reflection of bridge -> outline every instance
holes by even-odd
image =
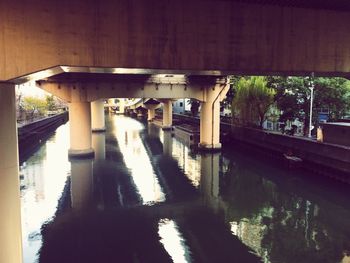
[[[99,100],[109,98],[146,98],[163,99],[163,126],[168,129],[172,124],[172,108],[171,99],[190,98],[199,100],[201,104],[200,147],[211,150],[220,148],[219,131],[219,105],[229,87],[226,77],[231,74],[275,74],[306,75],[312,72],[318,75],[348,76],[350,68],[350,33],[348,29],[350,4],[341,0],[307,1],[253,0],[248,3],[241,1],[214,1],[184,0],[167,2],[152,0],[152,11],[148,1],[92,1],[63,2],[58,4],[54,1],[17,2],[4,0],[0,4],[1,25],[0,30],[0,127],[0,161],[0,213],[7,216],[1,217],[0,262],[21,262],[20,208],[18,174],[18,159],[15,105],[15,84],[36,80],[39,86],[69,103],[70,135],[70,156],[91,157],[94,153],[92,147],[91,130],[104,130],[103,105]]]

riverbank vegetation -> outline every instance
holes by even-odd
[[[324,121],[338,121],[349,117],[350,109],[350,81],[344,78],[306,77],[283,77],[279,76],[259,77],[255,76],[251,77],[242,77],[234,76],[230,78],[231,88],[224,103],[226,105],[231,105],[232,119],[235,124],[240,125],[253,127],[268,128],[266,123],[271,122],[270,128],[277,130],[289,126],[299,127],[304,135],[307,133],[310,114],[310,99],[311,95],[310,86],[314,87],[314,92],[313,115],[312,123],[317,127],[318,123]]]

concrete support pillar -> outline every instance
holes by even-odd
[[[217,101],[209,100],[209,101],[201,103],[200,118],[200,139],[199,148],[206,149],[210,150],[221,149],[220,136],[220,102],[218,99]]]
[[[142,118],[143,116],[143,114],[142,109],[138,109],[137,112],[137,116],[138,118]]]
[[[93,200],[93,159],[78,159],[74,160],[71,160],[71,204],[73,209],[79,211],[90,207]]]
[[[70,142],[69,157],[89,157],[94,155],[94,151],[91,146],[91,111],[89,102],[73,102],[69,104],[69,110],[70,132]]]
[[[146,119],[150,122],[152,122],[154,120],[155,116],[155,109],[153,108],[149,109],[148,110],[148,119]]]
[[[170,130],[172,127],[172,101],[169,99],[163,101],[163,122],[162,129],[165,130]]]
[[[16,119],[15,85],[10,83],[0,83],[0,169],[0,252],[0,262],[13,263],[18,263],[22,262],[21,215],[19,173],[18,146]]]
[[[158,106],[158,104],[144,104],[144,106],[148,111],[148,118],[147,118],[149,122],[152,122],[154,120],[155,116],[155,110]]]
[[[91,102],[91,113],[92,131],[95,132],[102,132],[106,130],[105,127],[105,123],[104,104],[104,100],[99,100]]]
[[[110,105],[115,105],[115,99],[114,98],[110,98],[109,100],[108,98],[108,102],[109,108],[108,106],[108,111],[114,113],[113,109],[112,111],[112,106]]]
[[[118,102],[119,106],[119,112],[117,113],[124,114],[125,112],[125,100],[126,99],[122,98],[120,99],[119,100],[119,104]]]

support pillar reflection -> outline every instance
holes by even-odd
[[[168,156],[172,156],[172,150],[173,142],[172,135],[171,131],[164,131],[163,134],[163,154]]]
[[[206,201],[209,202],[210,206],[216,209],[218,208],[219,186],[219,182],[220,160],[220,153],[208,153],[201,155],[201,181],[200,188],[203,195]]]
[[[75,159],[71,161],[71,204],[73,209],[79,211],[91,207],[93,200],[93,159]]]
[[[95,154],[95,160],[105,160],[106,155],[105,152],[105,133],[93,133],[92,136],[92,146],[94,150]]]
[[[22,262],[22,248],[21,225],[21,215],[19,173],[18,146],[16,116],[15,85],[11,83],[0,83],[0,141],[0,226],[0,262],[13,263],[18,263]]]
[[[102,132],[106,130],[105,125],[105,121],[104,104],[104,100],[97,100],[92,102],[91,103],[91,113],[92,131],[95,132]]]

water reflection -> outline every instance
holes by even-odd
[[[179,228],[175,221],[168,219],[161,219],[159,222],[159,228],[158,232],[161,239],[160,241],[172,259],[174,263],[183,262],[192,262],[190,256],[189,249],[182,235],[179,230]]]
[[[135,183],[138,192],[142,198],[143,204],[151,204],[157,202],[161,202],[165,201],[165,195],[154,171],[148,155],[140,136],[140,131],[145,127],[139,122],[130,118],[114,116],[114,127],[116,134],[115,134],[119,144],[119,149],[123,156],[125,164],[129,170],[133,181]]]
[[[42,237],[40,231],[42,225],[53,218],[56,212],[57,207],[57,203],[60,198],[70,172],[70,164],[67,157],[67,150],[69,146],[69,130],[68,123],[57,129],[55,136],[49,140],[33,155],[20,166],[21,184],[22,226],[23,254],[24,262],[34,262],[39,258],[37,254],[42,244]]]
[[[350,213],[348,209],[332,205],[321,196],[310,196],[310,192],[299,190],[308,187],[302,180],[299,185],[294,186],[291,192],[283,190],[271,180],[267,180],[264,176],[267,172],[273,172],[278,176],[285,176],[283,171],[277,171],[261,164],[253,166],[246,162],[254,160],[244,159],[238,156],[231,157],[230,166],[227,172],[223,174],[220,184],[220,193],[218,198],[216,189],[218,189],[216,177],[220,179],[218,165],[220,159],[215,158],[202,163],[202,188],[207,197],[212,197],[211,206],[216,205],[224,215],[224,219],[233,234],[262,258],[263,262],[340,262],[344,251],[349,251]],[[203,171],[211,171],[211,176],[205,177]],[[206,182],[209,178],[212,182],[207,184],[211,189],[206,188]],[[208,165],[209,161],[217,163]],[[291,257],[291,250],[294,256]],[[294,192],[298,189],[297,194]]]
[[[96,133],[92,133],[92,148],[94,149],[95,155],[95,160],[98,161],[105,160],[106,156],[106,142],[105,144],[106,137],[104,132],[94,132]]]
[[[93,204],[93,159],[84,159],[80,160],[71,160],[71,207],[75,210],[80,210],[88,208],[93,207],[92,202]]]
[[[198,188],[200,184],[201,176],[201,156],[197,154],[192,153],[188,145],[181,142],[177,139],[166,134],[165,132],[161,131],[160,134],[160,138],[163,144],[163,145],[167,145],[171,144],[171,154],[176,161],[177,161],[179,166],[194,187]]]
[[[94,160],[67,160],[68,140],[68,124],[59,128],[55,136],[56,144],[51,139],[21,167],[23,235],[25,262],[34,262],[44,239],[39,262],[244,262],[340,262],[349,262],[350,240],[350,206],[347,194],[337,193],[336,188],[308,182],[292,172],[287,172],[238,152],[228,152],[212,154],[198,154],[172,136],[153,125],[145,127],[140,121],[120,116],[109,116],[107,122],[108,132],[93,134]],[[40,230],[45,221],[47,225]]]
[[[161,132],[163,133],[163,154],[168,156],[172,157],[173,147],[172,132],[170,131],[165,131]]]

